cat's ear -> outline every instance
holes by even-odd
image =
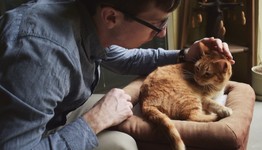
[[[229,67],[227,62],[224,60],[220,60],[213,62],[215,63],[217,68],[218,68],[218,70],[224,73],[227,72],[228,67]]]

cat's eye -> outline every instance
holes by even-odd
[[[200,68],[196,66],[195,68],[195,72],[199,72],[200,70]]]
[[[206,72],[204,75],[204,77],[208,78],[212,77],[212,74],[210,72]]]

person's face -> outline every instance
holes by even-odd
[[[165,36],[166,34],[166,27],[167,19],[169,14],[158,9],[154,8],[148,10],[136,16],[130,16],[125,12],[118,9],[114,9],[116,14],[115,16],[118,16],[113,27],[108,30],[108,34],[104,40],[107,41],[105,45],[107,46],[115,44],[126,48],[134,48],[138,47],[147,42],[151,41],[154,37],[158,37],[161,38]],[[125,16],[129,18],[127,20]]]
[[[163,38],[166,34],[166,27],[167,23],[168,13],[165,13],[157,9],[150,9],[149,11],[141,13],[134,18],[129,17],[129,20],[125,20],[122,25],[123,25],[120,31],[121,31],[122,36],[121,36],[123,40],[121,42],[122,46],[126,47],[127,48],[131,48],[138,47],[145,43],[150,41],[155,37]],[[142,22],[146,22],[150,24],[151,25],[147,25]],[[138,17],[138,20],[134,20],[137,19]]]

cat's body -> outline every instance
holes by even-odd
[[[223,56],[213,51],[210,55],[208,54],[204,55],[201,59],[194,64],[189,62],[180,64],[170,65],[160,67],[147,76],[141,88],[141,95],[140,93],[142,111],[146,118],[154,123],[159,125],[163,128],[170,138],[170,141],[173,149],[182,150],[186,148],[174,124],[170,119],[179,120],[189,120],[203,122],[215,121],[219,118],[223,118],[232,114],[232,110],[215,102],[213,98],[223,91],[232,74],[232,70],[230,62]]]

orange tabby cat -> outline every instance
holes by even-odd
[[[232,115],[232,110],[215,102],[213,99],[223,92],[225,87],[231,76],[232,70],[230,62],[222,55],[215,51],[208,51],[195,63],[190,63],[188,62],[180,64],[170,65],[160,67],[147,76],[141,88],[141,95],[140,93],[142,111],[146,118],[156,124],[160,125],[169,135],[172,144],[172,149],[184,150],[185,146],[174,124],[171,119],[187,120],[203,122],[215,121],[222,118]]]

